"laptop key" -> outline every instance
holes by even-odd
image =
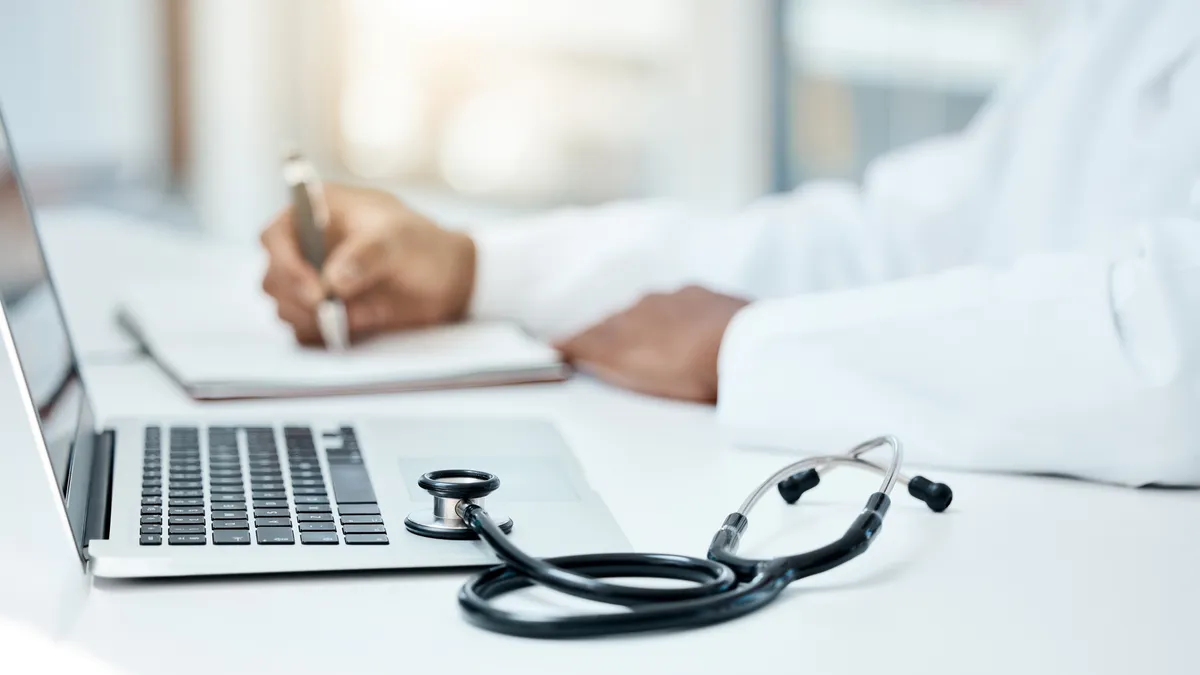
[[[162,506],[141,506],[141,515],[162,515]]]
[[[202,525],[189,525],[187,526],[179,526],[169,527],[168,532],[169,535],[202,534],[206,533],[206,528]]]
[[[300,522],[333,522],[333,516],[329,513],[297,513],[297,520]]]
[[[381,524],[385,521],[379,516],[365,515],[358,515],[356,516],[342,516],[340,520],[343,525],[360,524]]]
[[[161,545],[162,541],[162,537],[161,534],[142,534],[140,537],[140,545]]]
[[[153,515],[147,515],[142,517],[141,515],[140,524],[147,525],[161,525],[162,521],[161,516]]]
[[[229,486],[231,485],[242,486],[243,482],[242,477],[214,477],[216,476],[210,478],[210,484],[214,486]]]
[[[291,525],[291,521],[290,518],[255,518],[255,528],[280,528],[285,527],[290,529]]]
[[[252,493],[253,500],[269,500],[273,499],[280,500],[287,498],[286,492],[280,491],[256,491]]]
[[[389,542],[387,535],[383,534],[346,534],[345,539],[347,544],[358,545],[387,545]]]
[[[338,537],[336,532],[305,532],[301,534],[302,544],[309,545],[335,545],[339,543]]]
[[[181,507],[204,506],[204,499],[188,498],[186,499],[172,499],[168,501],[168,507]]]
[[[288,506],[288,502],[284,500],[256,500],[252,503],[255,509],[266,508],[282,508],[286,509]]]
[[[173,481],[170,482],[170,488],[174,490],[184,490],[201,489],[204,484],[200,481]]]
[[[337,528],[335,524],[331,522],[301,522],[298,529],[302,532],[335,531]]]
[[[384,525],[380,524],[353,524],[349,525],[343,525],[343,530],[345,534],[386,534],[386,529]]]
[[[289,527],[270,527],[256,529],[256,536],[259,545],[270,545],[293,544],[295,543],[293,530]]]
[[[168,515],[173,516],[189,516],[204,515],[205,511],[202,506],[197,506],[195,507],[181,507],[169,508]]]
[[[167,495],[171,498],[198,498],[203,497],[203,490],[170,490]]]
[[[140,534],[155,534],[162,535],[162,529],[161,525],[143,525],[140,529]]]
[[[257,518],[286,517],[290,517],[290,511],[286,508],[256,508],[253,515]]]
[[[297,504],[294,509],[299,513],[329,513],[331,510],[329,504]]]
[[[206,521],[204,516],[181,516],[179,517],[168,517],[168,525],[204,525]]]
[[[366,469],[361,465],[330,465],[330,477],[334,494],[339,504],[346,503],[373,503],[377,501]]]
[[[379,515],[380,511],[377,504],[372,503],[370,504],[342,504],[338,506],[339,514],[344,516],[349,515]]]
[[[209,501],[216,502],[230,502],[245,503],[245,496],[242,494],[212,494]]]
[[[226,520],[243,520],[247,518],[245,510],[231,510],[227,511],[213,511],[211,515],[213,521]]]
[[[216,545],[250,545],[250,534],[248,530],[218,530],[213,532],[213,543]]]
[[[328,496],[317,496],[299,495],[294,497],[294,501],[297,505],[318,504],[329,504]]]
[[[255,481],[252,477],[251,486],[252,491],[282,491],[285,487],[283,483],[273,482],[261,482]]]
[[[161,496],[163,492],[162,488],[157,487],[153,488],[144,488],[142,493],[142,497],[152,497]]]
[[[161,497],[143,497],[140,503],[144,506],[148,506],[161,505]]]
[[[172,545],[205,545],[207,540],[204,534],[186,534],[184,535],[172,535],[168,537],[168,543]]]
[[[298,496],[307,495],[327,495],[326,491],[324,487],[293,487],[293,493]]]
[[[212,525],[213,530],[249,530],[248,520],[221,520],[219,521],[214,521]]]
[[[210,488],[210,492],[214,495],[221,494],[244,494],[244,489],[240,483],[236,485],[215,485]]]

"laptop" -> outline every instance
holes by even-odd
[[[423,473],[440,469],[476,469],[497,474],[502,486],[486,500],[489,509],[513,519],[513,541],[535,556],[630,550],[627,541],[554,425],[539,419],[374,418],[292,416],[288,418],[228,417],[95,419],[6,129],[0,116],[0,306],[5,317],[0,326],[5,352],[23,388],[23,404],[45,462],[46,497],[61,506],[83,562],[94,576],[126,578],[481,566],[497,562],[481,542],[434,539],[411,534],[403,524],[408,513],[431,508],[432,498],[417,485]]]

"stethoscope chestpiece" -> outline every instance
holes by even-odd
[[[482,506],[485,498],[500,487],[500,480],[496,475],[483,471],[464,469],[447,469],[426,473],[418,481],[418,485],[434,497],[433,508],[413,512],[406,517],[405,526],[410,532],[422,536],[441,539],[474,539],[479,537],[461,517],[459,510],[464,501]],[[512,532],[513,520],[488,512],[491,519],[506,533]]]

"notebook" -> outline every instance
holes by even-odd
[[[309,396],[482,386],[562,380],[568,372],[557,351],[527,334],[517,324],[503,321],[470,322],[398,332],[366,340],[341,353],[297,344],[290,327],[277,319],[272,302],[264,295],[239,290],[199,287],[195,284],[157,284],[126,292],[118,307],[118,318],[160,365],[192,397],[200,400]]]

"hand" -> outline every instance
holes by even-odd
[[[260,240],[268,252],[269,265],[261,286],[275,300],[279,317],[292,326],[298,340],[305,344],[321,343],[316,317],[316,306],[330,293],[345,301],[352,340],[391,330],[454,321],[464,314],[474,285],[475,247],[468,235],[444,230],[387,192],[327,184],[323,187],[331,218],[326,234],[327,257],[322,276],[302,256],[290,207],[281,212],[263,232]]]
[[[727,327],[734,316],[749,301],[716,293],[699,287],[689,286],[673,293],[647,295],[631,307],[574,336],[554,345],[579,369],[616,385],[644,393],[672,398],[708,402],[716,402],[718,381],[717,362],[720,345]]]

